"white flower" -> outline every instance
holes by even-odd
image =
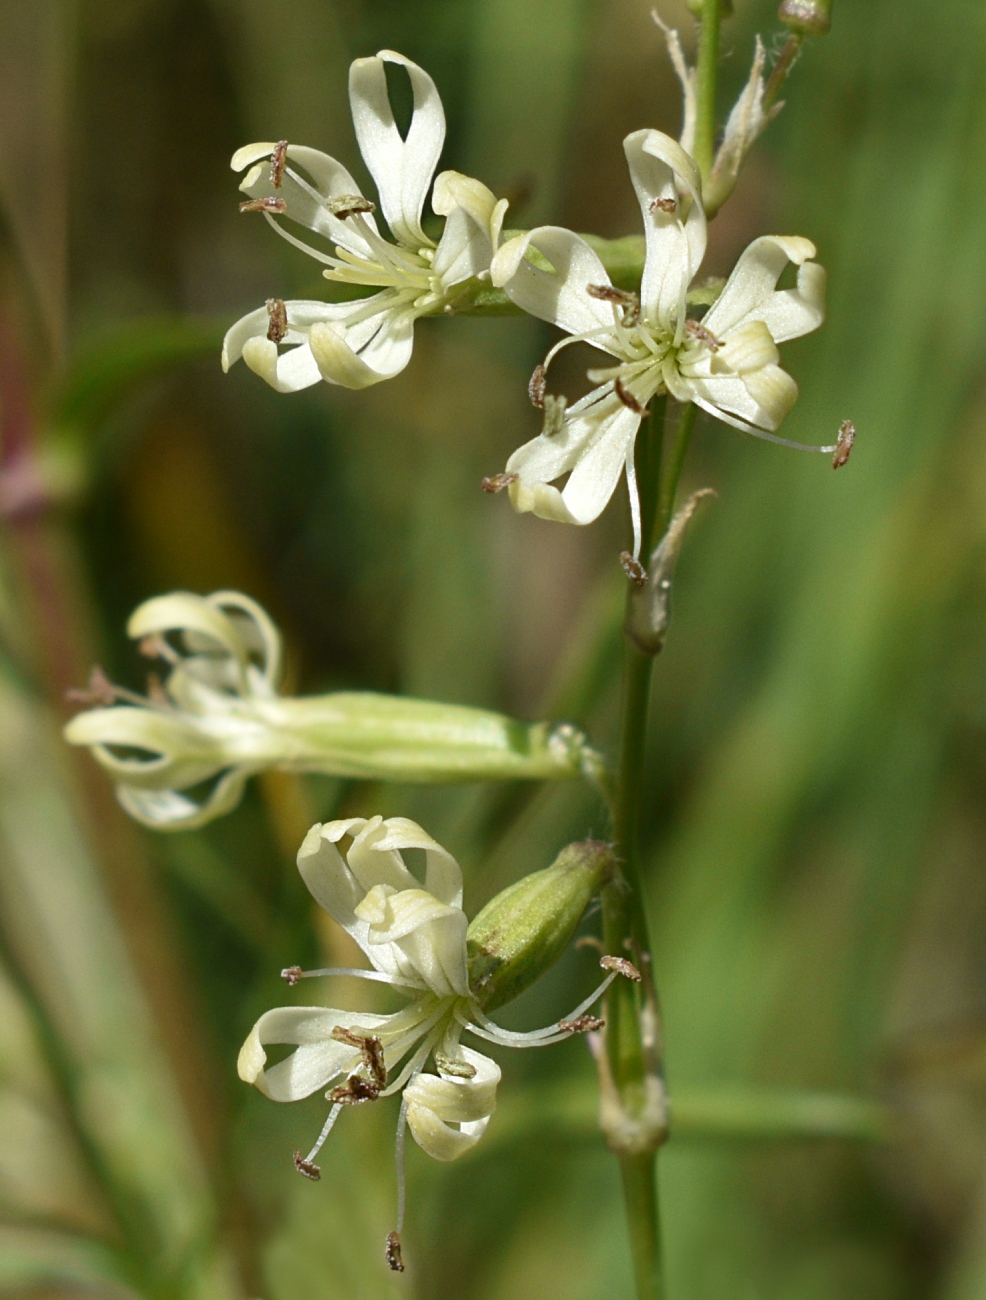
[[[219,592],[206,596],[176,591],[144,602],[133,614],[127,628],[145,653],[169,666],[165,681],[152,677],[146,697],[114,685],[95,669],[89,691],[74,693],[84,703],[98,705],[77,715],[64,729],[69,743],[89,746],[97,760],[117,782],[117,797],[131,816],[158,831],[196,828],[237,806],[249,776],[268,768],[321,773],[356,779],[436,782],[494,779],[558,779],[583,774],[600,780],[601,759],[578,729],[569,725],[526,724],[486,710],[366,692],[343,692],[293,698],[278,693],[283,648],[278,630],[258,603],[238,592]]]
[[[412,1000],[404,1009],[389,1016],[314,1006],[277,1008],[260,1017],[238,1055],[238,1075],[275,1101],[295,1101],[324,1089],[331,1108],[325,1125],[308,1156],[295,1155],[297,1169],[312,1179],[320,1175],[314,1159],[345,1105],[403,1094],[398,1124],[398,1234],[403,1216],[403,1140],[405,1123],[420,1146],[437,1161],[454,1161],[479,1142],[495,1109],[500,1070],[493,1060],[459,1042],[464,1031],[502,1046],[527,1047],[544,1046],[602,1025],[586,1013],[626,962],[610,961],[611,974],[567,1019],[528,1034],[500,1029],[486,1015],[470,986],[466,943],[467,920],[462,908],[462,873],[456,860],[412,820],[351,818],[312,827],[297,856],[300,872],[313,897],[357,941],[373,970],[284,971],[287,981],[323,975],[350,975],[388,984]],[[404,850],[425,851],[424,887],[408,870],[401,855]],[[294,1046],[291,1055],[268,1067],[266,1048],[273,1044]],[[344,856],[337,846],[347,837],[351,842]],[[436,1072],[425,1071],[430,1057]]]
[[[412,351],[414,320],[450,309],[468,281],[487,274],[506,208],[481,182],[453,171],[442,172],[433,183],[432,207],[447,220],[438,246],[422,229],[422,210],[446,136],[444,111],[434,82],[419,66],[395,52],[384,50],[374,57],[354,60],[350,72],[350,96],[355,132],[364,159],[377,187],[380,208],[395,242],[388,241],[379,232],[374,216],[375,205],[363,197],[346,167],[316,149],[290,144],[257,143],[240,148],[231,160],[234,171],[250,168],[240,187],[251,199],[241,207],[259,210],[282,237],[326,265],[325,278],[347,285],[375,287],[381,292],[349,302],[272,301],[238,321],[225,336],[222,359],[224,371],[241,358],[279,392],[293,392],[323,380],[357,390],[398,374],[407,365]],[[389,100],[384,64],[399,64],[407,70],[413,92],[413,115],[406,139],[400,136]],[[282,215],[321,236],[333,247],[329,252],[311,246],[284,228],[275,218]]]
[[[777,344],[816,329],[824,317],[824,269],[811,260],[815,246],[801,237],[765,236],[754,241],[742,255],[718,298],[701,321],[688,315],[688,291],[706,250],[706,221],[697,166],[678,143],[654,129],[630,134],[623,143],[645,224],[646,250],[640,297],[614,289],[599,257],[582,238],[561,227],[544,226],[510,240],[497,252],[492,265],[492,279],[521,308],[562,328],[570,334],[547,354],[545,369],[561,347],[583,340],[611,355],[617,364],[588,374],[597,387],[561,415],[549,403],[544,432],[511,455],[504,475],[514,507],[550,519],[585,525],[600,515],[626,470],[634,525],[634,556],[639,557],[640,525],[633,456],[636,433],[647,406],[657,394],[667,393],[681,403],[692,402],[717,418],[754,435],[797,447],[773,434],[797,398],[797,385],[778,364]],[[789,262],[799,267],[796,288],[777,291],[777,280]],[[543,388],[543,370],[531,390],[536,399]],[[568,479],[562,491],[551,484],[567,473]]]

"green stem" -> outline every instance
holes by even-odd
[[[621,1172],[631,1240],[631,1249],[636,1285],[639,1300],[663,1300],[664,1290],[661,1266],[661,1250],[656,1171],[654,1155],[648,1154],[627,1157],[621,1161]]]
[[[696,75],[696,126],[693,155],[700,169],[703,181],[707,180],[713,164],[716,115],[716,97],[719,31],[721,12],[721,0],[703,0]]]

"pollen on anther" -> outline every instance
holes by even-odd
[[[280,299],[272,298],[267,300],[266,304],[269,320],[267,339],[279,345],[288,333],[288,324],[286,306],[285,302]]]
[[[539,364],[535,368],[531,376],[528,387],[529,397],[534,406],[543,410],[546,387],[546,370],[544,364]]]
[[[295,965],[281,970],[280,977],[290,986],[294,986],[303,978],[303,972],[300,966]]]
[[[706,344],[712,352],[717,352],[722,346],[721,342],[706,328],[698,320],[688,319],[685,326],[686,332],[692,337]]]
[[[634,982],[640,982],[642,977],[638,969],[629,960],[611,955],[600,958],[600,965],[602,969],[615,972]]]
[[[846,464],[849,459],[854,443],[856,435],[856,429],[854,423],[849,420],[844,420],[840,426],[838,434],[836,447],[832,463],[834,469],[838,469]]]
[[[239,212],[261,212],[283,214],[287,211],[287,204],[283,199],[272,196],[267,196],[249,200],[239,203]]]
[[[677,201],[673,198],[667,197],[653,199],[649,205],[649,209],[652,214],[661,211],[669,214],[674,213],[677,209]]]
[[[345,220],[354,215],[375,212],[376,206],[373,202],[358,194],[352,195],[344,195],[326,201],[326,206],[329,212],[341,220]]]
[[[630,391],[624,385],[621,378],[617,377],[614,386],[614,390],[616,395],[623,405],[635,413],[642,416],[646,413],[646,408],[640,404]]]
[[[276,144],[270,158],[270,178],[274,188],[280,188],[282,183],[288,146],[288,140],[280,140]]]
[[[321,1173],[320,1167],[316,1164],[303,1158],[300,1150],[296,1150],[293,1155],[293,1160],[296,1170],[305,1177],[312,1181],[320,1181]]]
[[[604,1027],[605,1020],[587,1013],[570,1020],[562,1020],[558,1022],[559,1029],[573,1034],[594,1032]]]
[[[643,565],[628,550],[620,553],[620,562],[628,578],[634,585],[641,587],[646,584],[648,575]],[[610,959],[604,958],[604,961]]]
[[[395,1272],[405,1272],[405,1267],[402,1257],[401,1239],[398,1232],[393,1231],[388,1234],[385,1251],[386,1260],[390,1269]]]
[[[482,491],[491,494],[496,494],[519,480],[519,475],[515,473],[501,473],[493,476],[483,478],[481,485]]]
[[[107,707],[114,704],[117,699],[117,692],[102,668],[97,665],[92,668],[87,689],[70,688],[66,693],[66,699],[73,703],[81,704],[88,707],[97,706]]]
[[[352,1075],[346,1083],[330,1090],[326,1094],[326,1099],[333,1105],[354,1105],[377,1099],[381,1090],[374,1082],[364,1079],[358,1075]]]

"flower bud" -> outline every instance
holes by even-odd
[[[778,15],[781,21],[795,32],[807,36],[818,36],[826,34],[830,28],[831,0],[783,0],[779,8]]]
[[[470,924],[467,934],[468,971],[471,991],[484,1009],[489,1010],[515,999],[557,960],[571,939],[592,896],[613,877],[617,864],[612,844],[588,840],[566,846],[549,868],[530,874],[495,896]]]

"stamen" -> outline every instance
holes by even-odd
[[[275,146],[270,158],[270,179],[274,188],[281,188],[286,161],[288,140],[280,140]]]
[[[300,1150],[296,1150],[293,1155],[293,1159],[296,1171],[312,1181],[319,1181],[321,1177],[321,1172],[320,1167],[309,1160],[302,1158]]]
[[[90,707],[100,705],[106,707],[115,704],[118,698],[117,689],[110,681],[100,666],[94,665],[91,671],[87,689],[71,688],[65,692],[67,700]]]
[[[389,976],[383,972],[353,968],[324,968],[307,971],[298,966],[292,966],[282,970],[279,976],[292,986],[302,979],[342,976],[348,976],[386,984],[393,987],[410,989],[416,991],[423,991],[425,986]]]
[[[326,1099],[334,1105],[354,1105],[377,1099],[380,1094],[380,1089],[374,1082],[365,1079],[358,1075],[351,1075],[345,1083],[330,1090],[326,1094]]]
[[[504,1029],[491,1020],[475,1004],[469,1011],[479,1023],[473,1023],[456,1011],[457,1020],[471,1033],[502,1046],[521,1048],[546,1046],[570,1038],[572,1030],[561,1027],[565,1024],[579,1021],[592,1005],[598,1001],[617,977],[617,971],[608,975],[594,991],[575,1008],[565,1020],[535,1031],[512,1031]]]
[[[621,308],[621,322],[626,327],[631,328],[639,323],[641,308],[640,300],[637,294],[618,289],[611,285],[588,285],[586,290],[590,297],[611,303]]]
[[[546,370],[544,364],[539,364],[535,368],[529,381],[528,391],[531,402],[536,407],[543,409],[546,386]]]
[[[498,493],[511,484],[519,480],[519,475],[515,473],[500,473],[490,477],[484,477],[481,484],[481,488],[485,493],[494,494]]]
[[[605,1020],[590,1014],[585,1014],[576,1018],[558,1021],[560,1028],[573,1034],[594,1032],[604,1027]]]
[[[285,302],[281,299],[271,298],[266,301],[269,323],[266,338],[276,344],[282,343],[288,331],[288,322]]]
[[[674,198],[666,197],[653,199],[649,205],[649,211],[654,215],[658,210],[668,214],[673,213],[677,210],[677,202]]]
[[[387,1238],[385,1254],[388,1266],[393,1272],[405,1272],[405,1266],[402,1259],[401,1240],[398,1231],[392,1231]]]
[[[336,198],[323,200],[326,209],[341,220],[363,213],[372,213],[376,211],[376,206],[373,202],[358,194],[343,195]]]
[[[640,404],[630,391],[624,385],[621,378],[617,375],[614,385],[614,390],[621,403],[635,413],[642,416],[646,413],[646,408]]]
[[[283,199],[273,196],[266,196],[244,201],[239,204],[240,213],[251,212],[258,212],[283,214],[287,212],[287,204]]]
[[[160,676],[155,673],[149,673],[147,677],[147,697],[151,705],[159,709],[167,709],[171,708],[172,703],[163,686]]]
[[[837,469],[845,465],[849,459],[854,443],[856,435],[856,429],[854,424],[851,420],[846,420],[840,425],[836,447],[832,463],[833,469]]]
[[[641,975],[638,969],[627,959],[610,955],[601,958],[599,963],[601,968],[623,976],[633,982],[641,982]]]
[[[640,501],[636,475],[635,452],[635,439],[630,439],[627,445],[625,456],[625,468],[630,506],[633,537],[633,558],[639,562],[639,558],[642,541],[642,529]]]
[[[706,344],[712,352],[717,352],[722,347],[722,343],[707,329],[698,321],[692,318],[687,318],[685,324],[685,330],[688,335]]]
[[[805,444],[767,432],[691,393],[689,400],[715,418],[759,439],[795,450],[824,454],[834,454],[838,449],[838,444],[822,445]]]
[[[156,659],[162,659],[173,665],[179,664],[181,657],[162,635],[149,635],[139,640],[137,644],[138,652],[147,658]]]
[[[282,969],[280,976],[289,986],[295,986],[305,975],[300,966],[293,966],[291,967]]]
[[[387,1074],[381,1041],[378,1037],[366,1034],[360,1034],[342,1026],[337,1026],[332,1030],[331,1037],[336,1041],[358,1048],[361,1053],[364,1065],[369,1073],[377,1092],[385,1086]]]
[[[624,550],[620,554],[620,562],[628,579],[637,587],[642,587],[646,585],[648,576],[646,569],[629,551]]]

